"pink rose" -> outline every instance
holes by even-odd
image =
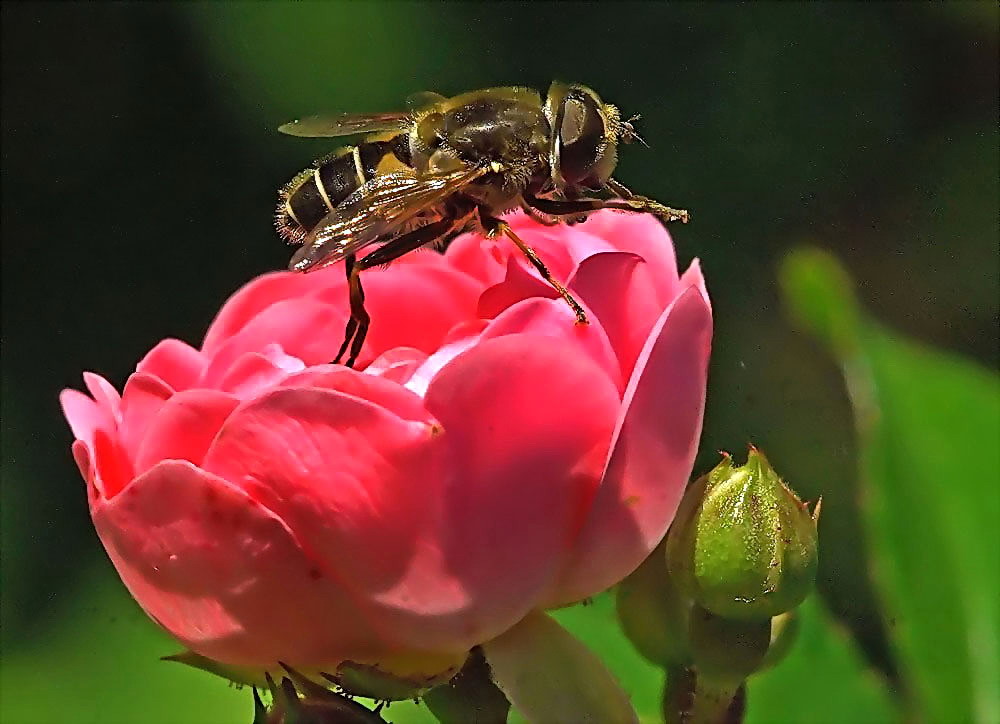
[[[329,667],[343,660],[375,662],[396,654],[463,652],[506,631],[532,611],[577,601],[613,585],[637,567],[664,535],[691,471],[702,421],[712,324],[709,302],[697,262],[679,276],[669,235],[651,216],[601,212],[582,225],[545,227],[517,214],[510,221],[586,307],[591,324],[582,326],[508,241],[465,235],[443,254],[419,252],[363,277],[373,324],[357,370],[327,364],[340,346],[347,314],[344,272],[338,267],[306,275],[274,272],[255,279],[226,301],[198,350],[176,339],[163,340],[139,363],[120,394],[98,374],[83,374],[90,396],[66,389],[60,401],[76,438],[72,451],[85,480],[96,530],[127,587],[150,616],[197,654],[231,665],[272,669],[278,659],[304,669]]]

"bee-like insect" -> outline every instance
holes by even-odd
[[[611,177],[617,162],[617,144],[640,140],[631,123],[587,86],[553,83],[544,102],[537,91],[516,86],[473,91],[449,98],[431,92],[411,96],[406,112],[317,116],[282,125],[279,131],[298,137],[328,137],[368,134],[363,142],[334,152],[299,174],[280,191],[276,219],[277,232],[288,242],[302,245],[289,264],[290,270],[306,272],[345,260],[351,311],[337,363],[348,350],[347,367],[354,364],[362,348],[370,320],[365,308],[360,272],[386,263],[430,243],[444,243],[464,231],[476,231],[491,237],[506,235],[572,308],[580,324],[588,322],[582,308],[562,284],[553,277],[537,255],[499,216],[518,207],[545,224],[577,220],[595,210],[605,208],[652,213],[666,221],[688,221],[688,213],[633,194]],[[357,252],[375,243],[381,245],[360,259]]]

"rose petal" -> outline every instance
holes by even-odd
[[[111,420],[107,412],[92,399],[86,395],[74,389],[64,389],[59,396],[60,403],[64,416],[69,424],[76,439],[91,443],[93,439],[94,431],[100,428],[109,429]]]
[[[662,223],[654,215],[607,210],[591,213],[582,228],[589,233],[602,237],[619,250],[638,254],[646,261],[650,268],[664,306],[675,295],[678,276],[676,256],[670,235]]]
[[[590,233],[579,225],[571,226],[562,223],[551,226],[542,225],[519,211],[504,217],[514,232],[533,248],[555,278],[564,282],[568,278],[579,261],[595,253],[614,250],[618,248],[600,237]],[[529,261],[512,241],[504,237],[488,239],[474,233],[458,236],[449,247],[445,255],[453,265],[488,285],[498,284],[506,275],[509,261],[513,261],[530,274],[538,275]]]
[[[478,336],[462,337],[441,347],[414,370],[405,384],[406,388],[421,397],[425,396],[428,387],[439,371],[459,355],[474,346],[479,340]]]
[[[467,338],[479,336],[492,320],[482,319],[477,319],[462,323],[454,327],[445,338],[442,343],[442,347],[451,344],[455,343]]]
[[[509,242],[504,243],[496,239],[488,239],[478,234],[467,233],[458,236],[449,244],[444,257],[453,268],[471,276],[485,286],[499,283],[504,278],[509,252]]]
[[[82,440],[75,440],[72,445],[71,449],[74,460],[85,482],[88,483],[88,487],[93,483],[94,477],[94,470],[92,456],[88,444]]]
[[[431,422],[432,419],[424,407],[422,399],[401,385],[391,380],[351,369],[338,365],[318,365],[289,376],[281,382],[281,386],[290,388],[313,387],[333,390],[379,406],[394,413],[405,420]]]
[[[552,272],[564,281],[582,260],[594,254],[617,250],[616,246],[598,234],[593,234],[586,223],[570,225],[563,222],[549,227],[541,224],[522,213],[509,215],[508,220],[514,231],[533,247]],[[531,266],[524,255],[514,250],[514,255]]]
[[[573,558],[557,588],[548,596],[548,605],[560,605],[590,596],[615,583],[636,568],[662,538],[676,510],[692,468],[701,429],[712,328],[711,312],[698,290],[692,287],[663,313],[640,356],[627,389],[608,462],[586,524],[574,548]]]
[[[559,298],[558,292],[535,272],[529,271],[512,257],[507,260],[507,272],[503,281],[490,287],[483,292],[479,299],[477,313],[480,318],[491,319],[518,302],[533,297]]]
[[[190,388],[197,384],[206,366],[206,358],[196,349],[177,339],[165,339],[156,345],[138,364],[136,368],[137,372],[150,374],[161,379],[177,391]]]
[[[76,438],[72,447],[73,457],[83,478],[88,485],[88,497],[92,500],[100,494],[114,495],[129,482],[132,476],[131,465],[117,440],[116,423],[112,420],[110,411],[87,396],[75,390],[67,389],[61,392],[60,401],[64,414]],[[104,394],[92,378],[89,386]]]
[[[696,287],[711,310],[711,302],[700,265],[700,260],[696,258],[691,263],[682,276],[678,286],[682,289],[692,286]]]
[[[438,524],[444,484],[448,480],[439,428],[425,422],[408,421],[372,403],[332,390],[299,387],[276,390],[238,409],[225,424],[205,459],[204,469],[233,481],[280,517],[339,580],[343,580],[376,627],[400,647],[440,651],[460,650],[476,643],[475,633],[454,620],[464,615],[470,602],[461,585],[444,567],[433,530]],[[350,372],[361,385],[392,384],[373,377]]]
[[[342,343],[346,320],[345,313],[331,304],[315,299],[306,298],[280,301],[270,306],[244,325],[241,330],[222,344],[215,353],[204,375],[203,386],[217,387],[237,359],[248,353],[261,352],[271,345],[279,345],[284,352],[299,359],[307,365],[324,363],[333,359]]]
[[[599,477],[619,406],[618,391],[607,376],[589,356],[578,354],[573,342],[524,334],[486,340],[453,360],[435,377],[426,395],[426,405],[445,428],[445,438],[458,475],[446,492],[442,535],[449,568],[474,595],[478,629],[497,634],[524,616],[566,561],[567,547],[581,524]]]
[[[225,373],[218,385],[220,389],[232,393],[241,398],[249,398],[277,384],[292,373],[300,371],[306,367],[298,358],[284,354],[279,345],[269,345],[261,352],[249,352],[238,358]]]
[[[149,423],[139,447],[135,463],[135,472],[140,474],[161,460],[170,459],[186,460],[196,465],[200,464],[210,444],[226,419],[240,402],[237,397],[220,391],[204,389],[194,389],[177,393],[168,400]]]
[[[573,354],[584,354],[598,363],[616,387],[622,388],[621,375],[615,353],[602,326],[592,313],[588,316],[593,320],[587,325],[577,323],[574,313],[561,298],[549,299],[535,297],[519,303],[506,310],[486,327],[479,339],[483,340],[517,334],[523,334],[571,341],[577,348]]]
[[[94,434],[93,455],[94,485],[108,499],[112,498],[127,486],[133,476],[133,470],[129,457],[118,439],[112,437],[102,429],[97,429]]]
[[[409,380],[413,373],[427,358],[427,353],[410,347],[395,347],[384,352],[364,369],[365,374],[375,375],[403,384]]]
[[[482,287],[467,275],[450,268],[422,265],[396,265],[384,270],[369,270],[362,275],[365,293],[365,305],[372,321],[363,350],[358,362],[358,368],[362,368],[384,351],[398,346],[411,347],[430,353],[437,349],[446,335],[455,325],[477,317],[476,306]]]
[[[202,346],[202,352],[210,359],[228,339],[236,335],[253,319],[268,307],[278,302],[302,297],[316,290],[332,287],[342,290],[346,305],[346,282],[342,265],[336,265],[307,274],[287,272],[277,272],[260,276],[243,286],[227,300],[209,327]]]
[[[554,277],[563,281],[568,278],[576,264],[573,248],[578,242],[576,228],[562,223],[551,226],[544,226],[521,213],[509,214],[506,219],[515,233],[532,248]],[[505,244],[500,248],[507,258],[512,258],[534,272],[534,268],[522,252],[508,238],[500,237]],[[593,237],[578,240],[581,245],[585,245],[587,240]]]
[[[410,390],[423,397],[432,380],[440,370],[460,354],[485,339],[517,334],[529,334],[572,341],[579,346],[578,352],[584,353],[599,363],[615,385],[622,387],[617,361],[605,334],[598,324],[580,325],[576,323],[575,316],[562,299],[532,298],[523,301],[506,310],[498,318],[465,327],[470,336],[455,335],[455,340],[443,346],[416,368],[405,384]]]
[[[174,394],[174,390],[162,380],[148,373],[137,372],[132,374],[127,381],[123,391],[121,408],[122,420],[119,429],[120,448],[127,454],[130,460],[135,460],[139,445],[151,421],[170,397]]]
[[[569,282],[569,290],[591,310],[606,332],[621,368],[625,380],[630,376],[636,359],[657,319],[665,308],[659,297],[650,267],[640,256],[626,252],[602,252],[583,260]]]
[[[268,510],[230,484],[184,461],[163,461],[143,474],[119,496],[94,508],[93,515],[98,533],[125,584],[149,614],[194,652],[230,665],[274,668],[280,659],[300,668],[323,668],[345,657],[364,657],[380,640],[351,603],[343,588],[301,547],[286,526]]]
[[[512,227],[536,252],[555,279],[567,284],[581,262],[594,255],[615,251],[614,247],[605,240],[581,230],[580,226],[561,225],[546,227],[521,214],[509,216]],[[557,299],[558,294],[550,283],[545,281],[524,254],[511,245],[510,249],[505,250],[506,258],[505,274],[503,280],[494,284],[483,293],[479,303],[479,317],[493,318],[504,309],[524,299],[537,296]]]
[[[92,505],[104,492],[103,487],[97,487],[101,483],[97,479],[97,472],[94,462],[94,457],[89,445],[82,440],[73,440],[73,460],[87,485],[87,500]]]
[[[117,390],[103,377],[94,373],[84,371],[83,376],[86,387],[97,404],[107,412],[116,425],[120,422],[120,408],[121,398]]]

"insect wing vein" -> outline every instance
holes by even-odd
[[[277,129],[284,134],[301,137],[334,137],[384,131],[403,130],[410,118],[409,112],[397,112],[360,114],[346,113],[339,113],[311,116],[284,124]]]
[[[446,174],[425,176],[419,176],[409,172],[386,174],[374,178],[354,192],[323,218],[291,260],[289,268],[294,271],[309,271],[333,264],[392,233],[409,220],[437,204],[486,172],[484,168],[472,167]]]

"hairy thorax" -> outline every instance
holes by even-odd
[[[528,187],[537,187],[549,178],[547,158],[548,123],[540,104],[473,94],[462,102],[448,109],[429,112],[415,124],[410,135],[410,145],[414,168],[419,172],[442,173],[470,166],[476,166],[489,169],[487,173],[463,191],[465,195],[498,212],[516,205],[521,193]]]

